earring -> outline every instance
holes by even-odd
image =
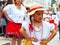
[[[31,19],[33,22],[34,18],[34,17],[32,17]]]

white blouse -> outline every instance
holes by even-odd
[[[44,21],[42,22],[43,24],[43,26],[41,30],[44,30],[43,31],[43,35],[42,32],[41,31],[39,32],[35,32],[34,34],[34,30],[30,35],[29,28],[29,23],[27,22],[22,23],[22,27],[25,28],[27,34],[31,37],[35,37],[36,35],[37,39],[41,39],[40,38],[42,33],[42,40],[43,39],[47,39],[50,35],[50,30],[51,32],[54,28],[54,25]],[[40,30],[40,28],[34,27],[36,30],[36,31]]]
[[[34,27],[35,30],[38,32],[35,32],[34,31],[30,33],[29,31],[29,25],[30,23],[27,22],[22,23],[22,27],[25,28],[27,35],[31,37],[34,37],[38,39],[38,42],[34,42],[32,41],[33,44],[35,45],[40,45],[41,39],[48,39],[49,36],[50,36],[50,31],[52,31],[54,29],[54,25],[44,21],[42,22],[43,24],[42,28],[37,28],[37,27]],[[39,31],[40,30],[40,31]],[[39,31],[39,32],[38,31]]]
[[[27,10],[26,9],[23,5],[21,5],[21,9],[19,11],[16,7],[15,4],[10,4],[6,6],[3,10],[5,10],[10,18],[16,23],[22,23],[26,15]]]
[[[57,14],[56,14],[59,20],[60,23],[60,11],[57,11]]]

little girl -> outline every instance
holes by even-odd
[[[22,5],[21,3],[23,3],[22,0],[14,0],[14,4],[9,4],[3,9],[3,12],[8,21],[8,24],[6,29],[6,34],[7,36],[12,38],[11,45],[16,45],[16,40],[17,40],[17,45],[21,45],[22,36],[19,31],[22,25],[22,23],[24,20],[26,15],[27,10],[26,9],[25,6]],[[18,40],[17,40],[18,39]]]
[[[30,23],[25,22],[22,24],[22,28],[20,29],[20,32],[26,38],[26,40],[30,41],[32,43],[32,45],[47,45],[48,42],[53,39],[53,38],[56,35],[56,31],[54,30],[54,25],[52,25],[50,23],[46,22],[41,19],[43,18],[44,9],[41,9],[41,7],[40,6],[36,6],[36,7],[30,8],[30,13],[28,15],[32,16],[30,18],[31,19],[31,22]],[[35,6],[35,5],[34,5]],[[28,42],[27,43],[28,43]]]

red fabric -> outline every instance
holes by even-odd
[[[12,22],[11,23],[9,20],[8,25],[6,29],[6,32],[7,36],[15,36],[19,37],[22,36],[19,31],[21,27],[22,24],[20,24]]]
[[[54,23],[55,27],[55,31],[56,30],[58,29],[58,25]]]
[[[55,27],[55,31],[56,30],[58,29],[58,25],[55,23],[54,22],[54,20],[50,20],[50,23],[54,24]]]
[[[54,20],[50,20],[50,23],[54,23]]]
[[[33,32],[33,28],[32,24],[33,23],[29,24],[29,31],[32,32]]]

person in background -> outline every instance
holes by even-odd
[[[8,25],[6,29],[6,35],[12,38],[12,42],[11,40],[12,44],[10,45],[16,45],[16,39],[19,39],[17,41],[17,45],[21,45],[22,36],[19,31],[19,30],[21,27],[26,15],[26,11],[27,13],[26,9],[22,4],[22,0],[14,0],[14,3],[12,4],[8,4],[3,10],[3,12],[8,21]]]
[[[28,22],[23,22],[22,27],[20,30],[20,32],[24,37],[24,38],[32,43],[31,45],[47,45],[48,42],[51,41],[56,34],[56,30],[54,30],[54,25],[52,25],[49,23],[45,21],[43,21],[43,14],[45,9],[41,8],[39,7],[41,6],[33,5],[37,7],[30,8],[30,13],[28,15],[32,16],[31,17],[30,21],[31,20],[28,24]],[[27,43],[29,42],[25,43],[27,44],[24,43],[24,45],[29,45]]]
[[[50,11],[52,11],[53,16],[54,14],[54,8],[52,6]]]
[[[49,23],[56,25],[55,26],[55,30],[58,30],[58,19],[57,15],[53,15],[52,11],[49,11],[49,17],[50,15]]]
[[[49,18],[48,11],[44,11],[43,18],[43,20],[49,22]]]
[[[3,35],[1,34],[2,32],[2,21],[1,23],[2,16],[2,12],[0,10],[0,35]]]
[[[4,16],[3,18],[3,14],[1,10],[0,11],[0,32],[1,36],[4,36],[5,35],[6,27],[6,22]]]
[[[57,14],[56,14],[59,20],[59,40],[60,38],[60,5],[59,3],[58,8]]]
[[[7,5],[15,3],[14,2],[14,0],[8,0],[3,4],[5,8],[6,4]],[[8,25],[8,21],[4,15],[4,17],[7,25]]]

